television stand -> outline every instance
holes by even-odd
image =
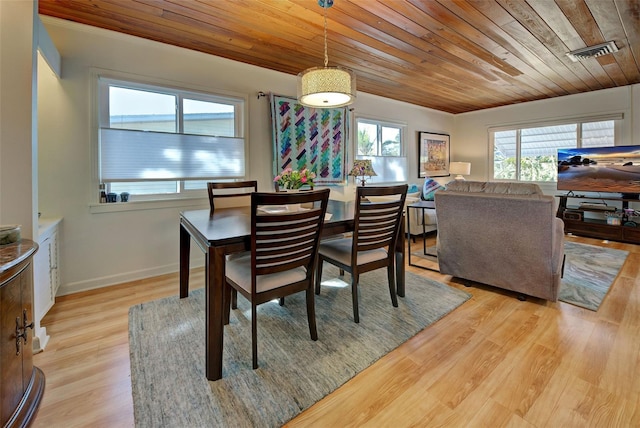
[[[635,200],[639,200],[640,198],[640,193],[623,193],[622,196],[623,199]]]
[[[625,215],[625,210],[629,209],[629,202],[639,202],[638,200],[621,197],[590,197],[582,195],[572,194],[570,195],[557,195],[559,202],[557,212],[557,217],[563,220],[565,233],[572,233],[583,236],[636,244],[640,244],[640,218]],[[584,202],[580,204],[579,200],[592,199],[600,201],[611,201],[613,205]],[[605,218],[612,215],[619,216],[619,224],[613,224]],[[601,218],[589,218],[589,214],[598,213],[593,216]]]

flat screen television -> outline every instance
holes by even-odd
[[[640,193],[640,145],[634,146],[622,146],[590,148],[558,149],[558,171],[557,186],[558,190],[617,193],[621,193],[622,197],[636,199]]]

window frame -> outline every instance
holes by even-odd
[[[351,165],[355,159],[368,159],[373,161],[374,165],[379,162],[386,167],[388,162],[395,164],[405,161],[402,167],[405,172],[405,180],[385,180],[381,177],[373,177],[367,182],[372,184],[395,183],[400,183],[408,181],[407,149],[407,123],[393,120],[364,115],[355,115],[353,128],[354,136],[352,139],[353,143],[353,159]],[[397,128],[400,133],[400,153],[398,156],[392,155],[364,155],[358,154],[359,134],[359,126],[360,122],[371,125],[375,125],[377,129],[378,149],[382,151],[382,127]]]
[[[564,125],[576,125],[576,147],[581,147],[582,139],[583,124],[587,123],[607,121],[614,121],[614,146],[620,145],[624,115],[624,113],[612,113],[610,114],[591,116],[585,116],[556,120],[539,121],[515,123],[508,125],[491,126],[487,128],[488,136],[488,157],[489,169],[488,174],[490,181],[503,182],[520,182],[537,184],[543,187],[550,186],[556,186],[557,181],[542,181],[520,180],[521,170],[520,164],[522,156],[521,137],[521,130],[526,129]],[[495,144],[495,133],[505,131],[516,131],[516,179],[503,179],[495,178],[495,164],[494,160]]]
[[[108,93],[109,83],[124,87],[163,93],[179,93],[181,98],[209,102],[222,102],[234,105],[234,130],[236,137],[244,139],[244,165],[245,175],[235,180],[245,180],[250,158],[248,139],[248,95],[234,92],[176,82],[145,76],[136,75],[108,70],[93,68],[90,71],[91,86],[90,91],[91,107],[90,111],[92,179],[89,205],[92,212],[104,212],[137,209],[133,207],[139,203],[147,203],[150,207],[183,206],[191,206],[207,197],[206,188],[198,189],[185,189],[185,183],[190,180],[176,180],[177,186],[177,193],[168,193],[137,195],[125,204],[109,204],[99,203],[98,190],[100,182],[100,146],[99,142],[100,128],[105,124],[109,128],[108,106],[109,100]],[[177,101],[177,109],[178,131],[183,129],[182,103]]]
[[[381,119],[365,116],[356,116],[354,129],[355,133],[354,144],[354,156],[367,156],[382,157],[387,156],[406,157],[406,132],[407,124],[402,122],[397,122],[389,120]],[[382,153],[382,127],[397,128],[400,132],[400,151],[399,155],[388,155],[380,154],[370,155],[358,154],[358,145],[359,125],[361,122],[367,124],[376,126],[377,130],[378,149],[377,152]]]

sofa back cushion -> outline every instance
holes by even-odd
[[[486,182],[457,180],[453,180],[446,184],[446,191],[481,193],[503,194],[524,195],[544,195],[538,184],[528,183],[504,182]]]

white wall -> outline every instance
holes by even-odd
[[[477,180],[489,180],[489,167],[494,155],[489,152],[489,137],[488,128],[494,126],[595,115],[610,113],[623,113],[624,117],[621,132],[621,144],[626,145],[640,144],[640,85],[623,87],[596,91],[490,109],[456,115],[455,120],[455,129],[452,135],[452,159],[472,162],[471,176],[466,178]]]
[[[272,190],[272,148],[269,103],[267,98],[256,98],[259,91],[295,96],[296,81],[294,76],[129,36],[42,16],[43,22],[62,57],[62,79],[58,80],[50,71],[39,73],[39,207],[44,217],[64,217],[60,237],[61,265],[61,295],[178,270],[178,217],[180,210],[209,207],[205,195],[193,205],[165,205],[161,208],[97,213],[98,209],[90,207],[98,188],[92,184],[92,144],[90,92],[91,85],[90,70],[94,67],[125,72],[215,91],[220,90],[244,94],[248,97],[249,146],[248,179],[258,179],[260,190]],[[417,131],[452,133],[454,116],[452,115],[359,92],[357,102],[352,106],[358,114],[408,123],[409,136],[408,157],[410,182],[417,183]],[[201,257],[192,258],[192,263],[203,263]]]
[[[34,214],[34,184],[33,179],[35,156],[35,138],[33,114],[35,92],[33,87],[35,83],[34,74],[35,67],[34,60],[34,33],[35,5],[31,2],[10,2],[0,1],[0,50],[2,57],[0,64],[0,224],[22,224],[22,238],[33,238]]]

